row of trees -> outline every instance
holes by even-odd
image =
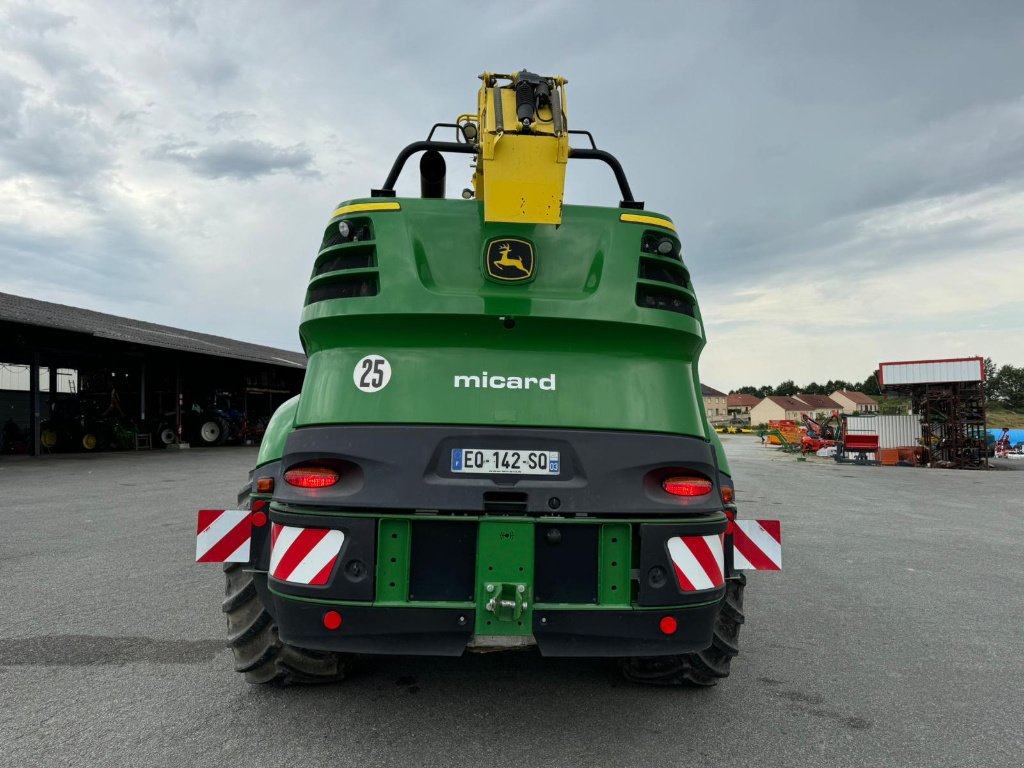
[[[763,398],[770,395],[783,396],[791,396],[800,393],[829,395],[836,390],[853,390],[876,396],[880,394],[877,369],[862,382],[854,382],[843,380],[829,380],[823,384],[812,382],[802,387],[797,386],[793,380],[786,380],[777,385],[745,386],[735,389],[731,393],[748,394]],[[991,358],[985,358],[986,379],[985,386],[986,398],[1013,410],[1024,409],[1024,367],[1017,367],[1010,365],[997,366]]]
[[[1017,367],[1010,365],[997,366],[991,358],[985,358],[985,371],[986,375],[985,388],[986,399],[997,402],[1012,410],[1024,409],[1024,367]]]
[[[781,382],[778,386],[765,385],[760,387],[746,386],[733,390],[733,394],[750,394],[762,398],[770,395],[781,396],[792,396],[798,393],[830,395],[837,390],[845,390],[860,391],[870,395],[878,396],[880,392],[877,381],[877,370],[861,382],[852,382],[844,380],[829,380],[822,384],[813,382],[801,387],[796,385],[792,379]]]

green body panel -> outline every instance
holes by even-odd
[[[632,549],[631,540],[632,525],[622,523],[602,523],[599,540],[598,593],[599,605],[611,608],[628,608],[631,601],[630,587],[631,553]]]
[[[300,333],[309,361],[295,426],[348,423],[490,424],[647,431],[709,437],[695,364],[705,340],[699,312],[689,290],[674,289],[694,302],[694,316],[636,306],[642,238],[646,231],[671,237],[666,229],[619,221],[621,209],[565,206],[562,226],[484,223],[481,205],[475,201],[400,199],[401,210],[357,215],[372,222],[375,268],[364,272],[379,273],[379,295],[323,300],[305,306]],[[527,240],[535,247],[535,277],[531,282],[500,284],[486,277],[484,253],[488,241],[505,237]],[[554,377],[555,390],[455,387],[456,375],[481,377],[485,371],[490,377]],[[352,378],[359,359],[372,354],[385,356],[391,367],[391,380],[380,392],[362,392]],[[351,248],[367,248],[364,242],[331,247],[320,261]],[[341,272],[316,276],[317,285]]]
[[[503,518],[485,519],[479,522],[477,549],[477,618],[475,630],[478,635],[496,635],[519,636],[531,634],[533,601],[532,585],[534,565],[534,521]],[[517,607],[504,612],[489,606],[491,599],[515,603]]]
[[[617,430],[687,435],[711,443],[721,472],[730,473],[719,437],[708,424],[697,373],[697,361],[705,341],[699,309],[690,289],[640,279],[641,258],[680,267],[681,262],[640,250],[645,234],[676,239],[670,230],[651,223],[621,222],[622,209],[565,206],[561,226],[486,223],[478,201],[399,198],[399,211],[361,211],[341,216],[357,227],[370,223],[372,238],[325,248],[318,256],[299,332],[309,361],[301,395],[283,404],[269,423],[259,454],[259,465],[280,459],[290,430],[332,424],[454,424]],[[369,604],[276,594],[279,598],[324,604],[474,609],[476,636],[530,636],[534,610],[666,610],[636,606],[631,573],[638,565],[637,525],[647,522],[705,526],[710,518],[567,518],[556,515],[537,517],[358,512],[274,503],[273,511],[320,517],[368,517],[378,519],[375,600]],[[409,600],[411,522],[424,520],[478,522],[474,601],[432,602]],[[562,525],[599,525],[597,603],[533,605],[535,525],[555,521]],[[527,281],[500,283],[487,275],[485,252],[491,240],[522,239],[533,245],[534,271]],[[385,357],[391,374],[384,387],[370,393],[357,386],[358,362],[370,354]],[[694,305],[692,315],[637,305],[638,291],[652,288],[684,297]],[[377,281],[378,293],[309,302],[314,294],[346,280]],[[517,376],[521,386],[533,378],[530,388],[483,386],[485,374],[490,385]],[[725,525],[725,515],[716,512],[712,521]],[[328,235],[336,231],[337,217],[328,224]],[[341,204],[380,203],[371,198]],[[339,269],[350,256],[355,268]]]
[[[722,473],[731,477],[732,474],[729,465],[727,456],[718,433],[708,425],[708,435],[711,443],[715,451],[717,460],[718,468]]]
[[[411,544],[410,519],[381,518],[379,525],[376,582],[376,603],[383,605],[403,604],[409,602],[408,588]]]
[[[288,434],[294,429],[295,419],[295,414],[299,404],[299,395],[284,402],[274,413],[267,426],[260,445],[257,461],[257,466],[279,459],[283,454],[285,442]]]

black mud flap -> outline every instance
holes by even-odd
[[[712,643],[713,627],[719,608],[719,603],[689,608],[667,608],[663,611],[653,610],[564,610],[552,611],[538,610],[534,612],[533,631],[542,655],[551,656],[623,657],[628,656],[656,656],[695,652],[709,647]],[[666,616],[674,620],[674,631],[667,635],[662,628],[662,623]]]
[[[296,647],[329,651],[374,654],[461,656],[471,637],[475,614],[472,609],[396,608],[322,604],[298,601],[275,595],[275,615],[281,640]],[[325,615],[332,611],[341,615],[340,625],[334,630],[325,627]]]

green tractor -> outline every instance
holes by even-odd
[[[402,150],[382,187],[333,210],[312,269],[299,332],[309,363],[301,393],[275,412],[237,509],[199,512],[197,561],[226,563],[228,640],[238,669],[252,683],[299,683],[338,680],[357,654],[449,655],[536,647],[542,655],[617,658],[626,677],[644,683],[710,685],[729,674],[743,620],[744,569],[778,570],[781,550],[778,521],[737,520],[730,466],[703,409],[696,364],[705,339],[698,306],[672,220],[642,210],[617,159],[596,147],[588,132],[568,130],[564,80],[523,71],[510,75],[482,74],[477,108]],[[565,167],[571,159],[604,162],[617,179],[622,202],[606,207],[563,205]],[[457,198],[446,198],[445,154],[471,155],[475,165],[472,185]],[[421,197],[397,198],[394,187],[408,158],[420,153]],[[584,148],[569,146],[572,133],[590,140]],[[438,130],[453,133],[453,141],[435,140]]]

